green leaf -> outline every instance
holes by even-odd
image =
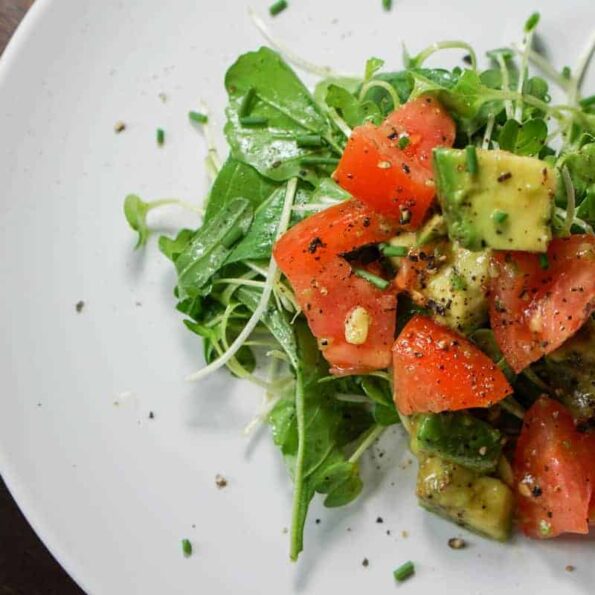
[[[326,99],[328,88],[332,85],[341,87],[351,94],[355,94],[361,86],[361,79],[357,78],[339,77],[329,77],[324,79],[323,79],[317,83],[314,89],[313,96],[315,100],[321,107],[326,108],[327,106]]]
[[[178,255],[183,252],[194,235],[195,231],[188,229],[181,229],[173,240],[167,236],[160,236],[158,244],[160,251],[170,260],[174,262]]]
[[[291,364],[295,370],[300,364],[298,354],[298,349],[295,336],[294,329],[289,321],[286,313],[277,309],[271,303],[263,315],[262,321],[287,355]],[[249,287],[240,287],[236,293],[237,297],[249,310],[254,311],[258,304],[261,294],[261,290]]]
[[[226,73],[225,84],[229,98],[225,131],[234,158],[250,165],[267,177],[280,183],[296,176],[315,183],[321,171],[329,174],[332,166],[314,166],[304,167],[300,162],[305,157],[322,157],[326,158],[339,156],[342,150],[336,141],[332,124],[310,93],[293,71],[275,51],[263,47],[257,51],[242,55]],[[265,118],[267,125],[259,127],[243,127],[240,121],[240,113],[244,99],[249,92],[252,97],[250,115]],[[296,146],[296,136],[309,133],[320,135],[327,144],[321,148],[305,148]]]
[[[294,483],[294,495],[290,557],[295,560],[303,548],[303,532],[309,504],[317,490],[327,493],[325,505],[336,506],[349,502],[359,494],[361,484],[356,474],[357,468],[347,461],[343,449],[347,440],[352,441],[355,433],[359,435],[372,426],[372,419],[354,412],[363,410],[351,406],[346,410],[343,404],[334,399],[331,383],[320,382],[328,373],[328,367],[316,345],[316,341],[303,321],[299,321],[294,326],[297,345],[296,391],[293,400],[295,417],[289,404],[278,403],[269,419],[273,423],[278,443],[282,449]],[[361,422],[365,419],[369,420],[363,430]],[[293,428],[294,420],[297,433],[297,442]],[[355,415],[346,415],[346,411],[353,411]]]
[[[385,405],[376,402],[373,409],[373,416],[376,423],[383,426],[387,426],[397,424],[401,421],[398,413],[394,405],[395,404]]]
[[[271,195],[278,186],[278,184],[262,176],[252,167],[230,156],[223,165],[216,178],[209,194],[204,217],[204,222],[208,221],[226,205],[235,198],[242,197],[250,202],[254,210]]]
[[[347,200],[352,198],[352,196],[340,186],[330,178],[323,178],[315,189],[311,197],[311,203],[319,203],[327,199],[339,201]]]
[[[583,199],[576,211],[576,216],[592,226],[595,226],[595,183],[587,190]]]
[[[124,215],[130,227],[138,233],[138,240],[135,247],[138,248],[145,245],[149,237],[150,233],[146,221],[146,216],[150,209],[150,205],[142,200],[138,195],[130,194],[125,198],[124,205]]]
[[[558,168],[567,167],[575,189],[577,202],[581,202],[586,194],[588,190],[595,187],[595,141],[582,146],[577,150],[572,150],[564,153],[560,158],[556,164]]]
[[[298,440],[295,403],[293,399],[285,398],[278,401],[269,415],[267,420],[271,428],[274,444],[279,447],[284,455],[291,455],[297,453],[298,444]]]
[[[227,260],[226,264],[248,260],[266,260],[270,259],[274,242],[276,238],[280,218],[285,200],[286,188],[283,186],[274,191],[257,209],[254,215],[254,219],[247,234],[236,246]],[[294,201],[295,207],[310,202],[311,193],[302,183],[298,189]],[[292,224],[300,220],[300,216],[295,213],[292,217]]]
[[[336,109],[338,114],[342,117],[349,126],[353,128],[367,121],[372,121],[377,124],[382,120],[382,115],[378,106],[371,101],[365,101],[361,102],[352,94],[345,89],[336,85],[331,84],[328,88],[326,98],[326,102],[328,106]]]
[[[188,297],[195,297],[203,293],[212,276],[216,273],[230,255],[233,246],[248,230],[252,221],[252,209],[249,201],[243,198],[235,198],[201,227],[186,246],[183,252],[178,255],[175,261],[175,265],[178,275],[178,295],[182,300]]]
[[[498,140],[500,148],[514,153],[519,155],[530,156],[537,155],[543,147],[547,139],[548,129],[544,120],[539,118],[529,120],[523,124],[519,124],[516,120],[511,119],[506,121],[498,136]]]
[[[316,485],[316,491],[326,495],[324,502],[325,506],[330,508],[343,506],[349,503],[358,497],[362,490],[363,484],[359,474],[359,466],[355,463],[351,463],[347,461],[341,461],[325,468],[323,473],[321,473]]]
[[[391,85],[395,90],[399,98],[401,103],[405,103],[408,99],[413,89],[413,80],[408,71],[399,71],[393,72],[380,73],[374,76],[372,80],[377,80],[385,82]],[[388,92],[384,89],[378,86],[373,86],[366,92],[365,99],[375,104],[384,116],[394,110],[393,102]]]
[[[370,57],[366,62],[365,71],[365,75],[364,80],[368,81],[373,78],[377,71],[381,69],[384,64],[384,60],[376,57]]]

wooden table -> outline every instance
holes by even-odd
[[[32,530],[14,502],[0,477],[0,595],[80,595],[82,592],[73,582],[54,559]],[[16,27],[34,0],[0,0],[0,55],[4,49]]]

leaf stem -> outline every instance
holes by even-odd
[[[445,40],[447,41],[438,42],[430,45],[415,56],[411,61],[415,67],[419,67],[433,54],[438,51],[445,49],[463,49],[467,51],[470,57],[472,69],[475,71],[477,70],[477,58],[474,49],[467,43],[463,41],[453,40]]]
[[[368,431],[360,444],[351,456],[348,461],[350,463],[356,463],[360,459],[363,454],[382,434],[385,430],[387,426],[375,425]]]
[[[401,101],[394,87],[385,81],[379,80],[370,80],[362,86],[359,96],[359,101],[362,102],[369,90],[375,87],[384,89],[390,96],[393,103],[393,109],[397,109],[401,105]]]

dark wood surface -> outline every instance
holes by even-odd
[[[17,506],[0,477],[0,595],[79,595],[83,592],[78,588],[54,559],[32,530]],[[34,0],[0,0],[0,55],[18,24]]]

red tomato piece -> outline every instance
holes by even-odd
[[[398,218],[400,222],[414,229],[420,225],[435,196],[435,187],[431,163],[431,152],[437,146],[452,146],[455,138],[455,126],[452,119],[436,99],[426,96],[409,102],[389,115],[383,123],[377,127],[370,123],[355,128],[350,138],[334,175],[335,180],[351,194],[378,212],[388,216]],[[405,147],[400,149],[399,140],[406,135],[410,143]]]
[[[396,224],[382,217],[361,203],[351,200],[313,215],[296,225],[280,238],[274,248],[274,257],[280,268],[289,280],[310,327],[324,356],[332,364],[331,372],[335,374],[355,374],[389,367],[396,322],[396,291],[390,287],[382,291],[369,282],[354,275],[351,267],[342,255],[362,246],[388,239],[395,233]],[[346,340],[346,321],[358,306],[365,310],[368,326],[366,339],[357,345]]]
[[[590,235],[574,235],[568,238],[556,239],[551,242],[547,252],[548,268],[542,269],[538,255],[520,252],[500,252],[493,255],[493,264],[498,275],[492,279],[490,293],[490,320],[499,346],[512,368],[518,373],[533,362],[554,350],[576,333],[595,309],[595,237]]]
[[[450,411],[478,407],[489,407],[513,392],[504,375],[495,363],[468,340],[425,316],[416,315],[406,324],[393,347],[394,385],[396,407],[404,414],[409,415],[414,413]]]
[[[524,533],[532,538],[551,538],[563,533],[587,534],[589,507],[593,491],[592,477],[593,465],[593,455],[586,450],[586,435],[577,432],[571,414],[560,403],[543,396],[529,410],[525,415],[523,426],[516,448],[513,467],[518,498],[519,523]]]

